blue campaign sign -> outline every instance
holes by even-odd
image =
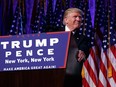
[[[63,68],[67,67],[66,66],[67,55],[68,51],[70,35],[70,32],[54,32],[52,33],[31,34],[24,35],[10,36],[1,36],[0,39],[0,71],[9,71],[26,70],[45,69]]]

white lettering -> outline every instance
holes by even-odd
[[[38,58],[31,58],[31,62],[41,62],[43,60],[40,58],[36,59]]]
[[[54,49],[48,49],[48,55],[54,55],[54,51],[53,53]]]
[[[14,63],[17,61],[15,60],[10,60],[6,59],[5,62],[5,64],[9,64]]]
[[[26,56],[32,56],[33,55],[33,51],[31,50],[27,50],[26,52]]]
[[[47,58],[48,57],[43,57],[43,60],[46,61],[54,61],[54,58],[53,57]]]
[[[39,49],[37,52],[38,55],[41,56],[43,55],[43,49]]]
[[[60,41],[59,40],[58,38],[51,38],[50,41],[50,46],[52,46]]]
[[[1,44],[3,49],[7,49],[8,47],[8,45],[10,45],[9,48],[13,49],[17,48],[21,48],[21,46],[25,48],[31,48],[33,44],[35,47],[46,47],[48,45],[48,42],[50,46],[53,46],[59,42],[59,39],[57,38],[50,38],[50,42],[46,40],[48,39],[43,39],[39,40],[41,39],[36,39],[35,42],[31,40],[23,40],[22,42],[18,41],[14,41],[8,42],[9,41],[4,42],[0,42],[0,44]]]
[[[29,48],[32,47],[32,40],[29,40],[28,44],[28,46],[26,42],[28,41],[26,40],[23,41],[23,45],[25,48]]]
[[[35,43],[37,44],[35,44],[37,48],[38,47],[41,46],[39,47],[46,46],[47,46],[47,39],[42,39],[42,40],[41,42],[38,38]]]
[[[3,45],[3,49],[7,49],[7,44],[9,44],[9,42],[1,42],[1,45]]]
[[[26,59],[17,59],[17,62],[20,63],[29,63],[28,59],[24,58]]]
[[[22,55],[21,56],[22,51],[16,51],[16,57],[21,57]]]
[[[11,53],[12,52],[8,51],[5,53],[5,57],[7,57],[11,55]]]
[[[18,41],[12,41],[11,48],[20,48],[19,44],[20,46],[20,42]]]

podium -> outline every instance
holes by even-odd
[[[0,51],[1,55],[0,53],[0,65],[3,65],[1,66],[0,67],[0,87],[63,87],[64,76],[66,71],[67,61],[68,56],[70,56],[69,53],[68,54],[70,48],[75,46],[71,39],[71,33],[69,32],[54,32],[52,33],[48,33],[38,34],[32,35],[34,34],[29,35],[15,36],[10,36],[0,37],[1,41],[0,46],[1,50]]]
[[[63,87],[63,81],[64,77],[65,69],[51,69],[49,70],[35,70],[31,71],[33,70],[29,71],[16,71],[4,72],[0,72],[0,87]]]

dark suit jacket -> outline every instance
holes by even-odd
[[[79,30],[78,28],[75,32],[74,30],[75,34],[73,34],[74,37],[78,47],[78,49],[84,51],[84,52],[86,56],[87,59],[89,54],[90,42],[89,44],[90,40],[90,39],[83,35],[80,35],[78,34]],[[61,31],[65,31],[65,28],[60,28],[56,27],[58,28],[54,30]],[[64,25],[64,27],[65,27],[65,26]]]
[[[78,47],[78,49],[84,51],[84,52],[86,56],[86,58],[88,58],[89,52],[89,47],[90,49],[89,42],[90,42],[89,38],[85,37],[87,36],[82,35],[78,35],[78,30],[76,33],[75,31],[74,37]]]
[[[76,43],[77,47],[78,48],[69,49],[68,58],[67,60],[66,73],[67,74],[73,75],[79,77],[81,76],[82,67],[83,63],[85,60],[83,60],[80,62],[77,61],[76,54],[77,50],[81,50],[84,51],[84,52],[86,56],[86,60],[88,58],[89,52],[89,39],[83,35],[79,35],[78,32],[79,29],[75,30],[77,31],[73,31],[76,33],[73,34],[72,32],[71,37],[73,36],[74,39]],[[63,28],[57,28],[58,31],[65,31],[65,29]]]
[[[87,37],[83,35],[79,35],[78,33],[79,31],[77,30],[79,30],[78,28],[75,32],[74,30],[75,34],[73,34],[74,37],[78,47],[78,49],[84,51],[85,55],[86,53],[86,57],[87,59],[89,54],[90,42],[89,44],[90,41],[88,37],[87,39]],[[64,29],[65,25],[63,28],[59,27],[55,27],[57,28],[53,30],[61,31],[65,31],[65,27]]]
[[[89,53],[88,39],[84,36],[83,35],[79,36],[76,32],[75,34],[71,34],[70,46],[71,45],[73,42],[73,45],[75,41],[76,46],[72,47],[74,46],[71,46],[69,48],[68,59],[67,59],[66,74],[67,74],[80,77],[81,75],[82,68],[83,62],[86,60],[82,60],[81,62],[78,62],[77,58],[76,54],[77,55],[78,50],[80,50],[84,51],[84,52],[86,56],[86,59],[88,57]]]

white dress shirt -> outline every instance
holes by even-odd
[[[70,31],[70,30],[66,25],[65,27],[65,31]]]

